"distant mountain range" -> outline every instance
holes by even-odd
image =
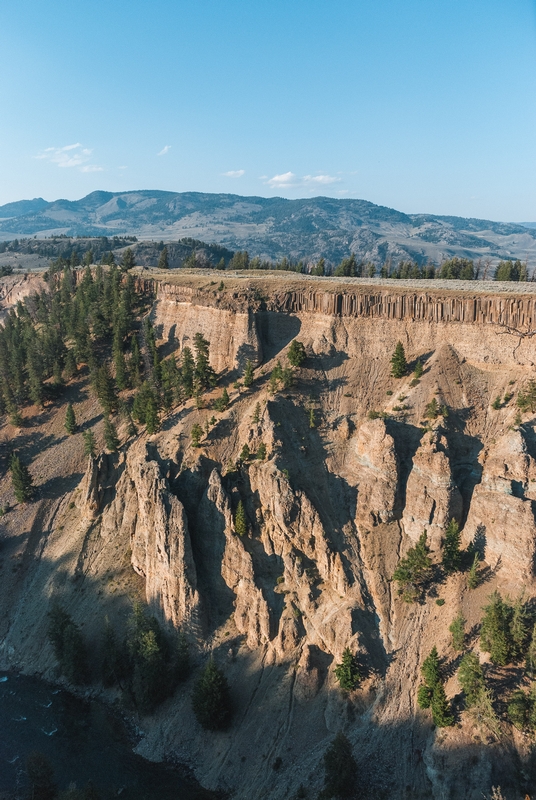
[[[220,244],[232,250],[248,250],[250,254],[272,259],[287,258],[317,260],[322,256],[334,264],[353,252],[360,258],[380,264],[390,257],[395,262],[405,259],[436,263],[455,255],[479,259],[527,258],[534,263],[536,256],[536,223],[513,224],[468,218],[422,214],[407,214],[362,200],[321,197],[294,200],[191,192],[180,193],[144,190],[118,193],[96,191],[77,201],[60,200],[47,202],[41,198],[10,203],[0,207],[0,240],[31,236],[42,237],[61,234],[72,236],[107,236],[133,234],[142,239],[172,241],[187,237]]]

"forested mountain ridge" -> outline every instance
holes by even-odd
[[[77,201],[59,200],[42,205],[43,200],[23,201],[0,207],[0,238],[11,239],[15,236],[47,236],[60,234],[90,236],[135,234],[140,239],[173,240],[188,237],[221,244],[232,250],[248,250],[250,255],[273,259],[285,257],[315,261],[322,257],[335,264],[354,251],[358,258],[382,265],[389,257],[395,262],[408,258],[423,263],[429,260],[435,263],[452,256],[499,259],[510,258],[529,259],[536,251],[536,231],[521,225],[458,217],[421,214],[407,214],[362,200],[321,197],[292,200],[282,198],[244,197],[232,194],[182,193],[142,190],[116,193],[96,191]]]

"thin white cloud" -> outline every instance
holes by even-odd
[[[223,172],[223,176],[233,178],[238,178],[242,177],[245,173],[245,170],[241,169],[239,170],[231,170],[224,173]]]
[[[299,185],[299,180],[295,174],[290,171],[285,173],[274,176],[267,181],[268,185],[273,188],[287,188]]]
[[[328,175],[317,175],[315,176],[307,175],[303,177],[303,182],[306,184],[314,184],[327,185],[342,181],[341,178],[336,177]]]
[[[171,149],[171,145],[167,145],[157,154],[159,156],[163,156],[167,154],[170,150]]]
[[[315,187],[321,185],[329,185],[335,183],[340,182],[341,178],[325,174],[313,175],[307,175],[300,177],[290,171],[285,173],[274,176],[266,181],[267,185],[274,189],[297,188]]]
[[[124,170],[128,168],[129,167],[122,165],[124,166],[119,166],[118,169],[120,170]]]
[[[84,148],[81,143],[77,143],[66,146],[46,148],[34,157],[40,160],[45,160],[62,168],[77,168],[83,172],[90,172],[103,171],[103,168],[97,165],[88,164],[92,153],[92,149]]]

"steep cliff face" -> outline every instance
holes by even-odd
[[[159,285],[152,316],[164,354],[181,352],[199,330],[210,342],[210,359],[231,396],[227,410],[216,413],[210,405],[222,389],[209,393],[200,409],[191,401],[165,415],[158,433],[130,438],[122,428],[123,452],[84,463],[82,456],[71,457],[72,481],[56,493],[5,517],[3,579],[18,591],[0,590],[4,610],[0,663],[55,676],[54,660],[45,635],[47,603],[60,592],[96,649],[105,613],[120,630],[131,601],[141,595],[164,623],[187,632],[197,666],[211,653],[229,677],[235,710],[230,730],[209,735],[198,727],[190,709],[190,681],[144,725],[139,752],[154,759],[171,755],[190,765],[205,786],[225,789],[234,798],[290,798],[302,782],[312,798],[322,784],[321,756],[336,732],[344,730],[352,743],[362,783],[371,797],[477,798],[501,781],[520,786],[501,751],[481,741],[468,721],[439,734],[415,704],[421,664],[434,644],[449,664],[456,664],[447,627],[460,609],[470,628],[478,624],[486,598],[494,588],[517,594],[521,577],[527,596],[534,595],[536,464],[532,414],[516,419],[515,396],[532,374],[530,339],[503,326],[532,326],[533,298],[427,296],[394,291],[303,292],[255,286],[218,290],[207,279],[198,286]],[[438,606],[433,599],[411,606],[399,599],[390,580],[400,556],[426,531],[437,563],[445,530],[451,518],[460,522],[464,543],[474,542],[489,568],[488,583],[470,593],[464,574],[447,577],[436,589],[446,603]],[[296,336],[306,346],[307,358],[290,387],[270,394],[268,376]],[[333,672],[347,646],[357,655],[363,678],[359,690],[346,695],[339,688]],[[425,371],[420,379],[390,377],[390,359],[397,341],[403,341],[410,364],[421,358]],[[254,385],[247,391],[232,384],[248,358],[256,365]],[[54,467],[59,480],[68,445],[56,425]],[[240,499],[246,511],[247,534],[238,536],[234,518]],[[199,448],[192,447],[190,433],[196,422],[206,430]],[[0,485],[0,504],[12,499],[6,478]],[[442,412],[432,420],[426,409],[434,397]],[[460,691],[455,677],[448,677],[447,692],[451,698]],[[97,412],[87,399],[83,419],[93,420]],[[7,566],[20,559],[23,565],[13,579]],[[246,442],[253,456],[244,462],[239,456]],[[512,394],[495,410],[491,401]],[[35,467],[45,474],[45,454]],[[256,459],[262,442],[267,457]]]

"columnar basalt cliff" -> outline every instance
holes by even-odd
[[[190,701],[191,679],[151,717],[143,720],[139,753],[157,759],[170,756],[189,765],[203,784],[238,798],[291,799],[302,783],[308,797],[316,797],[322,784],[322,755],[335,734],[343,729],[353,746],[364,797],[477,799],[500,783],[519,795],[523,782],[506,746],[490,743],[463,714],[457,727],[437,731],[415,703],[422,661],[435,644],[446,664],[446,692],[452,698],[460,693],[448,626],[460,610],[467,619],[467,630],[477,631],[483,604],[494,589],[533,598],[536,554],[536,451],[533,413],[519,414],[514,400],[534,374],[533,326],[536,322],[536,295],[486,294],[337,284],[223,275],[223,289],[207,276],[155,282],[156,298],[150,313],[163,357],[180,355],[200,331],[210,343],[210,359],[220,383],[197,404],[191,399],[163,414],[158,432],[130,434],[120,420],[121,453],[85,460],[63,431],[65,409],[49,411],[41,432],[54,442],[35,459],[34,474],[45,486],[39,499],[2,517],[1,664],[58,678],[53,655],[45,636],[47,604],[60,593],[97,653],[105,615],[120,632],[131,600],[143,598],[165,626],[186,633],[196,669],[212,654],[230,680],[234,709],[233,723],[225,733],[206,733],[195,722]],[[435,590],[445,604],[428,595],[414,606],[401,600],[391,579],[399,560],[426,530],[438,571],[445,529],[452,518],[461,525],[463,546],[473,545],[480,554],[487,581],[471,592],[465,574],[444,575]],[[270,374],[278,362],[288,367],[287,351],[294,338],[305,344],[306,360],[293,374],[293,385],[270,387]],[[362,678],[358,690],[344,693],[333,672],[348,647],[357,658]],[[401,379],[391,377],[390,360],[397,341],[403,342],[410,367]],[[80,425],[89,425],[100,414],[89,394],[78,401]],[[509,728],[504,741],[530,771],[526,748]],[[249,359],[256,368],[251,388],[236,383]],[[7,477],[0,484],[0,505],[14,504]],[[237,533],[236,512],[240,501],[245,511],[247,532]],[[226,386],[231,401],[223,411],[213,405]],[[191,430],[196,423],[204,429],[199,448],[192,445]],[[412,371],[418,358],[424,373],[416,379]],[[5,439],[21,435],[5,423]]]

